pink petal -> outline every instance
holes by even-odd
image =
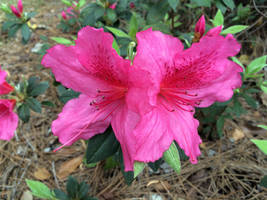
[[[80,139],[88,139],[99,133],[103,133],[109,125],[111,120],[109,116],[110,112],[113,108],[112,106],[104,110],[95,111],[97,110],[89,104],[93,99],[85,95],[81,94],[79,98],[68,101],[64,107],[62,111],[58,116],[58,117],[52,124],[52,131],[55,135],[59,137],[59,141],[63,144],[68,146],[72,144],[76,141]]]
[[[64,20],[67,20],[67,16],[65,12],[63,11],[62,10],[61,15]]]
[[[17,114],[13,112],[13,109],[15,104],[15,100],[4,99],[0,99],[0,140],[10,140],[13,136],[18,124],[18,118]]]
[[[124,170],[127,171],[133,171],[134,159],[136,148],[135,141],[136,143],[136,137],[137,136],[133,135],[133,130],[139,120],[139,115],[138,115],[130,110],[125,106],[122,105],[122,106],[118,108],[112,117],[111,124],[117,139],[120,143],[122,149],[124,162]]]
[[[97,89],[108,88],[106,83],[98,79],[94,76],[85,68],[81,64],[78,59],[75,51],[73,46],[67,47],[63,45],[56,45],[47,51],[47,54],[42,58],[42,63],[45,67],[50,68],[55,76],[56,80],[60,82],[65,86],[79,92],[89,95],[94,95],[97,91]]]
[[[176,140],[181,148],[184,150],[186,155],[190,157],[190,160],[194,165],[197,161],[197,156],[201,155],[199,148],[199,144],[202,142],[197,132],[198,121],[193,118],[193,112],[182,111],[178,109],[173,112],[166,110],[166,108],[159,103],[157,107],[150,112],[143,116],[137,126],[134,130],[134,134],[136,137],[136,147],[137,151],[134,160],[145,162],[153,162],[157,160],[163,156],[163,154],[169,147],[174,140]]]
[[[200,37],[202,37],[205,32],[205,17],[203,14],[196,24],[195,29],[195,33],[200,33]]]
[[[7,73],[5,71],[1,70],[1,65],[0,67],[0,95],[2,95],[10,93],[12,90],[13,92],[13,87],[6,82],[5,79],[7,75]]]
[[[21,15],[15,6],[12,5],[10,6],[11,10],[16,17],[21,18]]]
[[[95,77],[106,82],[111,85],[121,86],[122,85],[126,85],[128,82],[128,71],[130,67],[130,60],[125,60],[116,53],[115,49],[112,48],[113,38],[110,33],[105,33],[101,27],[101,29],[97,29],[87,26],[79,31],[78,36],[76,43],[75,50],[82,65]]]
[[[23,12],[23,7],[22,0],[18,0],[17,7],[20,14],[24,13]]]
[[[112,4],[108,7],[111,8],[112,10],[116,10],[115,9],[117,5],[117,2]]]
[[[219,36],[222,30],[222,26],[218,26],[218,27],[213,28],[209,30],[205,36],[206,37],[207,36],[211,37],[212,36]]]
[[[232,35],[229,35],[225,38],[221,36],[211,37],[203,37],[199,43],[195,43],[188,49],[176,56],[176,63],[175,65],[177,70],[170,77],[166,77],[164,85],[189,92],[191,95],[190,99],[200,100],[200,106],[205,107],[210,105],[215,101],[225,101],[231,98],[233,94],[233,90],[241,86],[241,79],[240,72],[242,72],[242,68],[227,58],[235,55],[240,51],[240,46],[236,40],[234,39]]]
[[[178,54],[183,51],[183,46],[179,39],[176,38],[169,35],[164,34],[158,31],[152,31],[152,28],[142,31],[136,34],[138,46],[137,44],[137,53],[134,59],[133,65],[137,68],[145,70],[151,73],[154,78],[155,76],[155,82],[159,84],[162,79],[164,74],[169,70],[163,66],[169,63],[173,63],[173,59],[174,55]]]

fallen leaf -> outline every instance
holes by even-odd
[[[231,132],[229,137],[235,141],[239,140],[245,137],[245,136],[244,132],[239,129],[236,128],[232,133]]]
[[[47,169],[43,167],[44,168],[38,168],[34,173],[34,177],[39,180],[44,180],[49,179],[51,175]]]
[[[24,191],[20,199],[21,200],[33,200],[33,198],[32,194],[29,190],[25,190],[27,191]]]
[[[66,161],[63,163],[61,165],[57,173],[57,177],[61,180],[65,178],[71,174],[71,173],[75,171],[82,162],[83,158],[83,156],[79,156],[79,157],[71,159],[71,160]]]

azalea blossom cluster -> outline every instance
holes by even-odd
[[[21,18],[23,15],[23,7],[22,0],[18,0],[17,4],[17,8],[13,5],[10,6],[12,12],[17,18]]]
[[[0,99],[0,140],[10,140],[13,136],[18,124],[18,117],[16,113],[13,110],[15,106],[16,102],[16,100],[12,99]],[[4,95],[8,94],[13,91],[14,88],[5,81],[7,74],[5,71],[1,70],[1,65],[0,67],[0,95]]]
[[[196,27],[198,39],[190,48],[184,49],[182,42],[175,37],[150,29],[137,33],[137,51],[132,64],[130,60],[125,59],[118,55],[112,47],[113,37],[102,29],[97,29],[87,26],[79,31],[75,46],[57,45],[48,50],[42,61],[43,66],[51,69],[56,79],[65,86],[81,93],[77,99],[70,100],[64,107],[56,120],[52,124],[52,132],[58,137],[63,146],[70,145],[80,139],[89,139],[96,135],[104,132],[111,123],[115,135],[121,146],[124,160],[125,171],[133,171],[134,161],[145,162],[153,162],[159,159],[175,140],[194,164],[197,163],[197,158],[201,153],[199,147],[201,140],[197,130],[199,123],[194,117],[195,107],[206,107],[217,101],[221,102],[229,100],[233,94],[233,90],[241,86],[241,76],[242,68],[228,58],[236,55],[240,49],[240,45],[230,33],[225,37],[220,35],[222,27],[216,27],[210,30],[205,35],[205,20],[202,16]]]

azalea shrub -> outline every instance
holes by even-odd
[[[45,92],[49,86],[48,82],[40,82],[39,77],[32,76],[28,80],[24,79],[18,84],[12,83],[11,84],[6,81],[7,73],[6,71],[2,70],[0,65],[0,93],[1,97],[0,102],[0,140],[9,140],[13,138],[18,125],[20,118],[24,122],[28,122],[30,118],[30,110],[35,111],[33,112],[41,113],[42,109],[42,105],[53,106],[53,102],[46,101],[38,102],[37,97]]]
[[[12,5],[8,6],[8,5],[3,3],[0,5],[0,9],[5,12],[6,16],[6,19],[2,25],[2,31],[8,33],[8,37],[15,37],[17,32],[20,30],[22,38],[22,43],[26,44],[30,39],[32,33],[32,29],[33,27],[30,22],[30,19],[36,15],[38,13],[34,12],[25,12],[23,6],[22,0],[18,0],[17,5],[17,6]]]

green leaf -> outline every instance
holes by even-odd
[[[67,45],[75,45],[75,42],[65,38],[61,37],[51,37],[49,38],[60,44]]]
[[[148,25],[153,24],[159,23],[159,22],[163,21],[167,11],[169,10],[169,3],[166,1],[157,1],[159,2],[155,3],[149,8],[147,16],[147,23]]]
[[[111,156],[117,152],[120,146],[118,141],[117,141],[113,131],[111,127],[109,127],[104,133],[100,134],[99,134],[88,140],[87,148],[86,153],[86,159],[87,163],[93,163],[101,161]]]
[[[55,199],[55,198],[52,191],[44,184],[42,182],[26,179],[26,182],[28,186],[31,190],[33,195],[39,198],[46,199],[53,199],[51,200]]]
[[[224,4],[230,8],[232,11],[235,7],[235,4],[233,0],[223,0]]]
[[[116,51],[119,56],[120,54],[120,49],[116,40],[115,39],[114,37],[113,41],[112,46]]]
[[[121,169],[122,173],[123,173],[124,179],[127,185],[131,185],[131,184],[134,180],[134,172],[132,171],[128,171],[126,172],[124,167],[124,163],[123,154],[121,148],[119,148],[118,156]]]
[[[106,28],[116,36],[118,37],[127,38],[131,39],[129,35],[119,29],[107,26],[104,27]]]
[[[199,6],[210,7],[211,5],[211,0],[191,0],[191,2],[195,3]]]
[[[263,85],[261,85],[260,88],[261,88],[263,92],[267,94],[267,87],[266,87]]]
[[[107,9],[107,17],[111,22],[115,22],[117,18],[117,16],[115,10],[111,9]]]
[[[216,122],[216,127],[219,137],[221,138],[223,135],[224,122],[225,118],[224,116],[220,116]]]
[[[258,104],[256,100],[249,95],[245,94],[243,94],[242,97],[244,98],[248,105],[255,109],[258,107]]]
[[[267,188],[267,175],[265,175],[261,180],[260,184],[259,185],[264,187]]]
[[[72,7],[72,2],[71,2],[67,0],[61,0],[63,4],[64,3],[66,5],[70,7]]]
[[[19,29],[21,28],[21,24],[16,24],[12,26],[8,31],[8,37],[14,37]]]
[[[223,26],[224,22],[224,18],[222,13],[220,9],[219,8],[213,20],[212,21],[214,27],[221,26]]]
[[[248,26],[244,25],[235,25],[233,26],[232,26],[226,29],[221,32],[222,35],[231,34],[235,34],[240,32],[246,29]]]
[[[78,4],[77,5],[78,8],[80,8],[85,5],[86,1],[87,0],[79,0]]]
[[[181,166],[179,154],[178,150],[175,144],[175,142],[172,142],[172,143],[167,151],[164,152],[163,157],[163,158],[165,161],[167,163],[174,169],[177,174],[179,174],[181,169]]]
[[[252,141],[263,153],[267,155],[267,140],[261,140],[251,139],[251,143]]]
[[[101,6],[97,6],[94,10],[94,14],[95,20],[97,20],[102,17],[105,13],[105,9]]]
[[[135,178],[143,171],[145,167],[145,163],[141,162],[139,162],[135,161],[134,164],[134,178]]]
[[[41,104],[45,106],[54,107],[55,107],[55,104],[50,101],[42,101]]]
[[[71,176],[69,176],[67,182],[67,187],[66,185],[67,192],[69,197],[74,198],[75,198],[77,193],[78,193],[79,185],[79,184],[76,179]]]
[[[222,0],[215,0],[215,4],[218,9],[220,9],[223,14],[226,12],[227,8],[221,1]]]
[[[48,89],[49,85],[49,83],[45,81],[43,82],[41,82],[35,86],[31,92],[30,91],[29,95],[35,97],[42,94]]]
[[[168,2],[172,9],[175,11],[178,4],[179,4],[179,0],[168,0]]]
[[[247,68],[246,72],[248,73],[246,74],[254,74],[258,72],[264,68],[266,66],[267,66],[266,62],[267,56],[265,55],[266,56],[262,56],[255,59],[251,62],[250,63]]]
[[[2,28],[3,31],[6,31],[13,26],[19,22],[16,21],[7,21],[3,23]]]
[[[132,39],[132,40],[136,41],[136,34],[138,31],[138,22],[136,16],[136,15],[137,14],[133,13],[130,20],[129,29],[129,35]]]
[[[267,130],[267,126],[265,125],[258,125],[258,127],[262,128],[266,130]]]
[[[36,112],[41,113],[42,109],[41,105],[39,101],[32,97],[28,97],[26,100],[26,104],[28,105],[30,109]]]
[[[20,105],[17,110],[19,118],[24,122],[28,122],[30,117],[30,110],[28,105],[24,103],[25,104]]]
[[[56,198],[60,200],[69,200],[68,195],[62,191],[57,189],[54,190],[55,196]]]
[[[3,3],[0,5],[0,9],[6,13],[11,14],[12,13],[11,10],[7,4]]]

